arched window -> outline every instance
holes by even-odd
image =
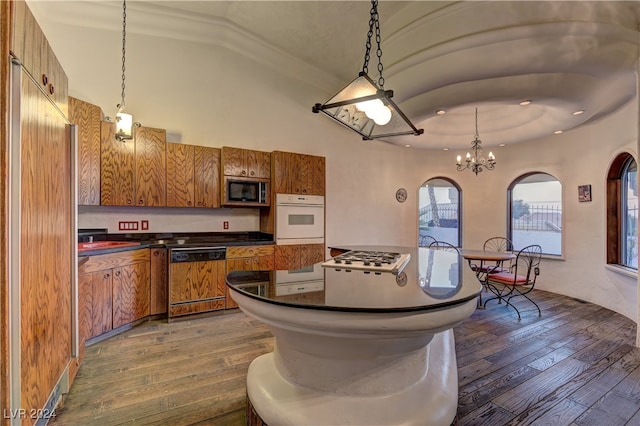
[[[508,191],[508,213],[509,218],[508,231],[508,237],[513,243],[513,247],[516,251],[532,244],[541,245],[543,254],[556,255],[562,255],[562,184],[554,177],[545,173],[535,172],[521,176],[512,182]]]
[[[637,228],[638,212],[637,164],[632,155],[624,153],[617,156],[610,167],[607,179],[607,263],[620,265],[638,270]]]
[[[419,188],[418,223],[418,245],[424,247],[429,246],[430,242],[435,240],[444,241],[459,247],[461,242],[460,221],[461,190],[457,184],[448,178],[438,177],[427,181]]]

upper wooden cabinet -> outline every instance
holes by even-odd
[[[139,127],[134,131],[136,173],[135,177],[136,199],[137,206],[166,206],[166,131],[163,129],[158,129],[146,127]]]
[[[271,177],[271,154],[266,152],[230,147],[222,147],[222,162],[223,174],[227,176],[246,177],[268,179]]]
[[[273,167],[272,180],[273,191],[277,193],[315,195],[325,195],[325,157],[301,154],[278,151],[274,151],[272,154]]]
[[[167,206],[176,207],[194,207],[211,208],[220,206],[220,149],[208,147],[169,143],[167,143]]]
[[[166,155],[165,130],[142,127],[135,129],[135,135],[134,140],[119,141],[115,138],[115,124],[110,122],[102,122],[101,129],[101,205],[128,206],[166,206]]]
[[[40,87],[54,102],[64,115],[68,117],[68,79],[41,29],[24,1],[12,1],[13,11],[13,33],[11,51]]]
[[[103,119],[103,113],[100,107],[69,96],[69,120],[77,126],[78,132],[77,148],[78,154],[77,167],[78,205],[100,205],[100,167],[101,155],[100,142],[101,123]]]

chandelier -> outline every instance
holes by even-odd
[[[312,107],[312,112],[317,113],[321,112],[339,123],[361,135],[364,140],[369,140],[386,137],[404,135],[419,135],[423,133],[423,129],[417,129],[393,101],[393,91],[384,89],[383,67],[381,59],[382,53],[378,11],[377,10],[378,0],[371,0],[372,6],[370,12],[369,30],[367,36],[365,57],[363,67],[358,77],[323,104],[317,103]],[[374,34],[377,46],[378,68],[379,76],[377,84],[368,75],[368,66],[372,44],[371,39]]]
[[[457,157],[457,170],[462,171],[469,168],[477,176],[479,172],[482,172],[484,167],[488,170],[494,170],[496,162],[495,157],[492,152],[489,152],[487,160],[482,155],[482,143],[479,138],[478,129],[478,110],[476,107],[475,112],[475,135],[474,139],[471,143],[471,152],[467,152],[464,162],[459,154]]]

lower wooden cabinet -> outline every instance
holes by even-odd
[[[180,316],[206,312],[225,308],[225,260],[213,260],[211,261],[202,261],[171,263],[169,267],[169,297],[168,320]]]
[[[165,248],[152,248],[150,251],[151,258],[150,265],[150,315],[166,314],[168,301],[167,297],[168,283],[167,279],[168,275],[168,250]]]
[[[79,327],[81,350],[87,340],[150,315],[150,253],[148,248],[93,256],[79,268],[78,280],[79,296]]]
[[[236,246],[228,247],[226,253],[226,273],[236,270],[274,270],[275,263],[274,258],[274,245],[261,245],[259,246]],[[230,296],[229,290],[225,283],[226,301],[226,309],[231,309],[239,307]]]
[[[284,270],[293,270],[302,268],[325,260],[325,251],[324,244],[305,244],[301,245],[279,245],[275,246],[275,269]]]

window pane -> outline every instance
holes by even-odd
[[[418,244],[421,246],[428,246],[430,241],[429,237],[439,241],[445,241],[458,247],[460,246],[459,235],[459,204],[460,193],[457,187],[453,183],[446,180],[436,178],[428,181],[423,184],[419,191],[419,210],[418,214],[419,228],[419,237]]]
[[[631,159],[625,166],[622,178],[623,182],[622,189],[622,211],[624,212],[622,220],[622,228],[623,228],[621,245],[622,249],[622,256],[621,263],[626,266],[637,269],[638,265],[637,232],[638,209],[637,166],[635,161]]]
[[[544,254],[562,255],[562,186],[559,181],[549,174],[538,173],[516,180],[512,186],[511,193],[511,204],[510,237],[513,243],[514,250],[519,250],[531,244],[539,244],[542,248]]]

